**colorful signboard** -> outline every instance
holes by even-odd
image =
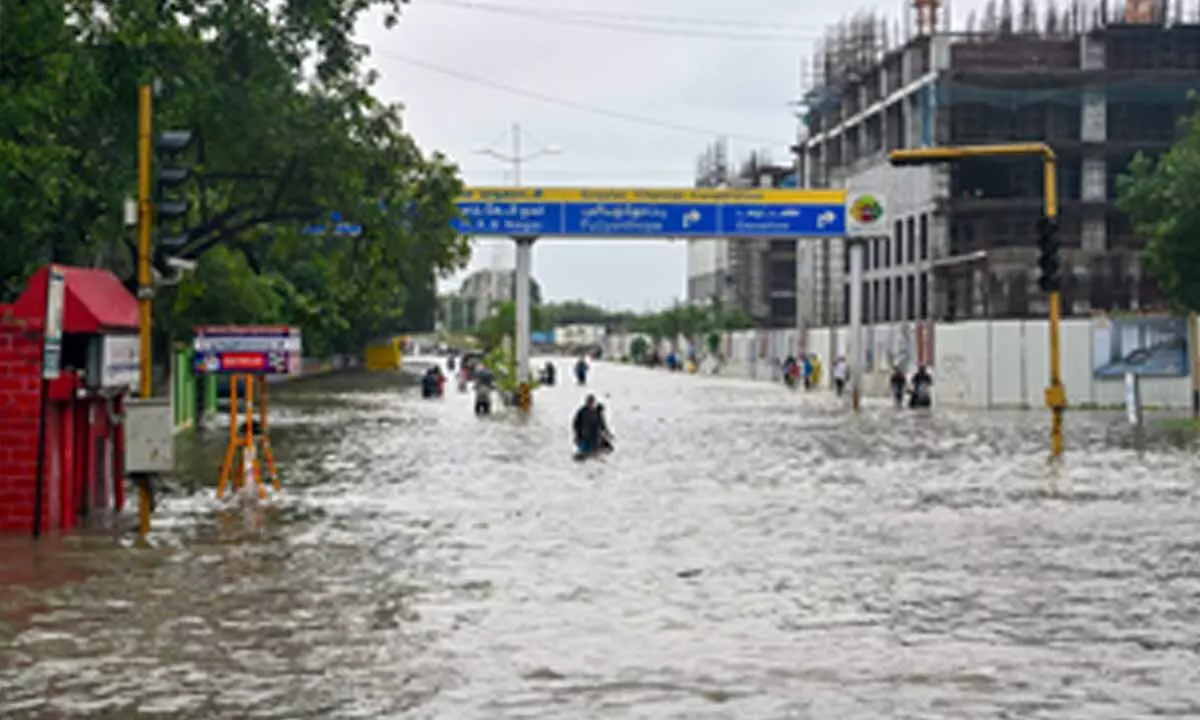
[[[301,329],[288,326],[206,326],[197,328],[194,346],[196,372],[200,374],[241,374],[282,375],[299,374],[301,370],[302,352]]]
[[[457,202],[461,217],[455,221],[455,228],[462,234],[480,236],[686,238],[813,238],[887,234],[884,203],[879,195],[833,190],[764,189],[665,189],[480,187],[467,189]]]

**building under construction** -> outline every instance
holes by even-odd
[[[695,303],[719,303],[740,309],[764,327],[794,327],[796,323],[797,297],[796,244],[793,240],[763,239],[718,239],[693,241],[689,244],[688,267],[688,301]],[[741,188],[794,186],[796,174],[794,166],[773,164],[764,153],[751,153],[735,170],[730,167],[727,147],[722,140],[709,147],[697,163],[696,186],[708,188],[725,187]]]
[[[1180,121],[1193,111],[1188,92],[1200,88],[1200,3],[1191,7],[1154,0],[1035,7],[1031,0],[1015,11],[1007,0],[967,19],[962,31],[951,31],[936,0],[917,0],[904,27],[891,27],[873,15],[862,15],[828,32],[811,69],[815,82],[804,96],[802,140],[796,147],[801,186],[871,189],[884,195],[893,224],[891,236],[869,242],[863,303],[869,322],[1044,315],[1046,299],[1038,290],[1035,225],[1043,203],[1041,163],[1033,159],[981,159],[934,166],[890,168],[885,154],[894,148],[1046,141],[1060,157],[1060,235],[1064,248],[1064,311],[1072,313],[1160,308],[1162,299],[1138,259],[1144,244],[1115,206],[1118,179],[1136,153],[1161,154],[1187,131]],[[847,254],[842,240],[803,242],[799,248],[799,313],[804,324],[819,325],[843,323],[848,305]]]

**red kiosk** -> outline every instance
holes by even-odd
[[[139,374],[138,305],[116,276],[108,271],[55,265],[42,268],[31,279],[23,295],[12,305],[0,305],[0,533],[35,533],[35,507],[42,507],[39,531],[49,533],[72,530],[87,515],[121,509],[124,503],[125,407],[129,393],[136,387]],[[48,304],[61,292],[60,372],[53,379],[43,380],[44,339]],[[44,419],[44,447],[39,454],[40,427]],[[46,405],[39,407],[45,381]],[[44,469],[38,483],[38,464]]]

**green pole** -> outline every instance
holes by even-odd
[[[204,415],[207,417],[216,416],[218,411],[218,391],[216,375],[206,374],[203,379],[204,387]]]
[[[181,355],[181,376],[184,382],[183,393],[185,399],[187,423],[194,427],[197,422],[197,397],[193,358],[194,354],[193,349],[185,347]]]
[[[182,384],[182,379],[180,371],[180,362],[181,348],[176,344],[171,355],[171,370],[170,375],[171,393],[174,422],[174,429],[179,431],[184,425],[184,409],[181,390]]]

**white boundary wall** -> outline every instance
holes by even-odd
[[[864,327],[868,364],[864,389],[866,395],[887,396],[892,363],[897,360],[910,374],[919,361],[929,366],[935,382],[935,400],[938,404],[976,408],[1043,407],[1043,391],[1049,381],[1048,322],[1044,320],[998,320],[947,324],[901,323]],[[836,328],[833,346],[828,328],[809,330],[802,345],[799,330],[750,330],[722,335],[723,362],[718,365],[713,358],[705,358],[700,371],[732,377],[777,382],[781,379],[779,367],[783,358],[806,351],[818,354],[822,365],[822,385],[830,385],[831,352],[849,356],[848,328]],[[1095,330],[1105,319],[1072,319],[1062,321],[1062,373],[1071,406],[1119,406],[1124,404],[1124,379],[1099,379],[1092,376]],[[1191,378],[1187,377],[1144,377],[1141,382],[1142,399],[1147,407],[1182,409],[1191,408]],[[604,346],[607,358],[628,357],[636,334],[608,334]],[[674,347],[683,354],[690,350],[687,340],[680,337]],[[699,355],[705,355],[704,338],[697,338]],[[662,342],[663,357],[673,348],[669,341]]]

